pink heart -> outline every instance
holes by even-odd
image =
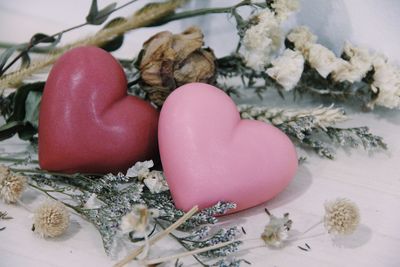
[[[183,86],[176,90],[169,96],[164,104],[160,115],[158,135],[160,154],[167,181],[169,185],[176,206],[181,209],[188,210],[195,205],[204,208],[212,205],[221,200],[236,202],[237,206],[237,211],[252,207],[262,203],[274,197],[287,186],[295,174],[298,162],[294,146],[288,137],[278,129],[263,122],[248,120],[241,120],[235,104],[224,92],[215,87],[200,83],[191,83]]]
[[[136,97],[127,95],[127,82],[123,69],[111,55],[103,50],[95,47],[78,47],[64,54],[56,63],[52,69],[46,83],[40,109],[39,128],[39,160],[41,168],[54,171],[73,172],[93,172],[100,173],[124,171],[133,165],[136,161],[149,159],[157,154],[157,136],[158,112],[148,103]]]

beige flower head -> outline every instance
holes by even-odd
[[[148,209],[146,205],[140,204],[138,204],[133,206],[131,211],[124,216],[122,218],[120,227],[123,233],[136,232],[140,234],[144,233],[148,229],[149,223],[150,218],[158,217],[158,210],[152,209]]]
[[[20,197],[26,186],[26,178],[23,176],[13,173],[8,167],[1,165],[0,166],[0,197],[4,202],[9,203],[15,203]]]
[[[346,235],[354,232],[359,224],[360,220],[360,216],[358,207],[355,203],[347,199],[343,198],[339,198],[333,201],[329,201],[325,203],[325,210],[324,223],[325,227],[330,234],[342,234]]]
[[[69,226],[70,220],[69,213],[65,205],[58,201],[46,201],[40,206],[35,210],[34,216],[34,223],[32,229],[42,237],[56,237],[61,235],[66,232]]]
[[[264,241],[266,245],[274,247],[280,247],[282,246],[284,241],[288,238],[288,232],[290,231],[292,224],[292,220],[289,219],[289,213],[286,213],[280,218],[270,214],[267,209],[266,211],[270,217],[270,221],[269,222],[265,227],[265,228],[261,236],[262,240]]]

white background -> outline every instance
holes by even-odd
[[[314,238],[292,243],[282,250],[254,249],[240,255],[256,266],[400,266],[399,248],[400,244],[400,176],[399,172],[400,152],[400,112],[382,109],[378,109],[372,113],[361,113],[359,107],[346,107],[352,119],[342,126],[359,126],[368,125],[374,133],[383,136],[389,147],[389,152],[371,154],[361,151],[339,152],[335,161],[324,160],[310,153],[307,163],[301,166],[292,184],[279,196],[266,204],[222,219],[230,223],[243,225],[251,237],[258,237],[268,219],[262,210],[267,206],[276,216],[289,211],[294,222],[293,231],[302,231],[322,218],[324,201],[338,197],[348,197],[359,205],[362,218],[358,231],[350,237],[334,241],[327,235],[321,235]],[[382,52],[395,62],[400,63],[400,51],[398,46],[400,42],[399,27],[400,2],[395,0],[376,1],[368,0],[338,0],[332,1],[302,0],[302,10],[285,24],[286,29],[298,23],[307,25],[320,37],[319,42],[329,47],[339,54],[345,40]],[[0,204],[0,210],[6,210],[15,218],[10,221],[0,221],[0,227],[7,226],[7,230],[0,232],[0,266],[109,266],[113,263],[103,252],[100,238],[96,230],[88,223],[75,216],[67,236],[53,240],[42,240],[30,232],[31,220],[28,212],[20,207]],[[0,0],[0,41],[15,42],[24,42],[37,32],[52,33],[83,22],[91,1],[60,1],[40,0],[36,1],[20,0],[8,1]],[[201,25],[206,33],[205,42],[220,56],[228,54],[236,45],[234,22],[227,20],[227,15],[212,15],[205,17],[171,23],[157,29],[142,29],[127,34],[125,44],[115,55],[119,57],[130,58],[136,55],[144,41],[154,33],[163,29],[177,32],[192,24]],[[165,240],[152,249],[152,256],[175,253],[179,247],[173,240]],[[80,30],[66,34],[64,43],[97,31],[95,26],[88,26]],[[194,1],[190,4],[192,8],[209,5],[216,6],[232,5],[238,1],[217,0],[213,1]],[[31,208],[37,206],[43,198],[29,190],[21,200]],[[0,145],[6,151],[24,151],[26,144],[14,139]],[[265,105],[294,104],[289,97],[285,102],[277,99],[277,94],[271,94],[272,100],[264,100]],[[133,13],[144,1],[139,2],[115,14],[125,16]],[[306,241],[313,249],[308,252],[300,251],[296,245],[304,245]],[[304,101],[293,105],[317,104],[310,101]],[[99,1],[99,6],[103,6],[110,1]],[[322,226],[313,233],[324,232]],[[256,98],[247,100],[256,103]],[[122,250],[119,257],[125,254]]]

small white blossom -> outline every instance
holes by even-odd
[[[141,180],[145,178],[149,173],[150,171],[149,169],[153,167],[154,165],[153,161],[151,160],[148,161],[140,162],[135,163],[135,165],[133,167],[129,168],[126,174],[127,177],[138,177],[139,180]]]
[[[324,223],[325,227],[330,234],[350,234],[354,232],[359,224],[360,218],[359,210],[355,203],[347,199],[343,198],[338,198],[337,200],[331,201],[325,203],[325,210]]]
[[[288,233],[290,230],[292,224],[292,220],[289,219],[289,214],[285,213],[283,217],[279,218],[269,213],[270,219],[269,223],[265,226],[265,227],[264,231],[261,236],[262,240],[266,243],[264,244],[274,247],[281,247],[286,239],[288,238]]]
[[[258,23],[250,28],[246,31],[242,41],[244,49],[244,55],[245,61],[247,66],[255,70],[259,71],[263,70],[265,66],[271,61],[271,56],[279,49],[281,42],[281,31],[279,23],[272,12],[268,9],[264,9],[263,11],[256,16]]]
[[[94,193],[92,193],[84,205],[84,208],[89,209],[96,209],[101,208],[101,206],[105,203],[103,203],[98,199],[96,194]]]
[[[298,10],[300,5],[298,1],[299,0],[274,0],[271,6],[275,13],[276,18],[281,22],[287,19],[290,13],[294,12]]]
[[[400,69],[396,66],[391,64],[384,61],[384,58],[380,57],[374,61],[374,69],[373,82],[371,86],[374,92],[378,92],[378,96],[374,103],[375,104],[389,108],[400,108]]]
[[[287,91],[292,90],[296,85],[300,79],[304,68],[304,59],[300,52],[287,49],[283,52],[282,56],[272,61],[273,67],[267,69],[266,72],[270,77],[274,79]]]
[[[165,178],[162,172],[160,171],[151,171],[146,177],[143,181],[146,186],[150,191],[152,193],[159,193],[164,191],[169,190],[169,188]]]
[[[309,50],[308,55],[306,55],[306,58],[310,65],[317,70],[318,73],[324,78],[326,78],[330,73],[336,69],[340,63],[340,61],[331,50],[319,44],[311,44]]]
[[[50,201],[45,202],[36,209],[34,215],[34,222],[33,227],[34,231],[42,237],[56,237],[61,235],[65,233],[69,226],[70,220],[69,214],[65,205],[58,201],[48,200]]]
[[[333,74],[333,80],[341,82],[345,81],[354,82],[358,82],[362,80],[365,76],[372,68],[373,56],[372,57],[367,49],[354,46],[348,42],[345,43],[343,54],[348,58],[348,61],[342,60]]]
[[[305,56],[308,52],[309,46],[317,41],[317,36],[311,33],[311,32],[308,27],[304,26],[300,26],[291,30],[289,34],[288,34],[286,38],[291,42],[294,44],[296,50],[302,52]]]
[[[149,209],[144,204],[138,204],[133,206],[131,211],[122,217],[120,227],[122,233],[136,232],[142,235],[148,230],[150,218],[158,217],[158,210],[153,209]]]

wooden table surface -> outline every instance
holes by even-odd
[[[325,233],[322,225],[313,232],[318,236],[290,243],[281,250],[259,248],[240,253],[240,256],[250,261],[253,266],[391,266],[400,266],[400,125],[400,111],[394,111],[379,109],[372,113],[361,113],[358,108],[349,108],[351,119],[340,126],[361,126],[368,125],[373,132],[383,137],[390,148],[387,152],[369,154],[364,151],[339,151],[336,160],[326,160],[310,153],[306,162],[300,166],[296,177],[286,190],[274,199],[258,207],[222,218],[223,223],[241,225],[246,229],[248,238],[258,238],[268,220],[264,211],[265,207],[278,216],[288,211],[294,222],[292,231],[302,231],[320,220],[324,213],[323,205],[325,201],[341,197],[347,197],[358,204],[361,214],[361,225],[353,235],[335,240]],[[100,236],[93,226],[76,215],[72,215],[72,225],[65,236],[50,240],[44,240],[31,233],[32,215],[21,206],[0,204],[0,210],[8,212],[14,219],[7,221],[0,221],[0,227],[6,226],[5,230],[0,232],[0,266],[39,266],[43,267],[52,266],[111,266],[114,260],[107,257],[103,250]],[[400,62],[398,44],[400,39],[395,29],[399,21],[393,14],[400,11],[400,1],[364,1],[352,0],[346,3],[342,1],[302,1],[303,6],[314,7],[301,12],[289,23],[307,23],[322,37],[321,42],[337,48],[346,38],[362,44],[369,44],[371,48],[384,52],[395,61]],[[65,27],[77,24],[85,16],[89,3],[81,4],[81,1],[61,1],[57,4],[53,1],[19,1],[0,1],[0,41],[23,42],[36,32],[55,32]],[[228,38],[235,33],[223,31],[223,27],[233,29],[224,16],[222,25],[214,26],[213,22],[200,19],[167,25],[162,28],[177,31],[193,23],[204,23],[207,32],[206,43],[216,48],[217,55],[228,53],[231,48],[221,43],[221,38]],[[132,57],[146,38],[160,29],[139,30],[136,34],[128,35],[125,46],[116,54],[120,56]],[[152,255],[163,255],[179,251],[179,247],[174,240],[167,238],[152,248]],[[18,152],[26,150],[27,144],[14,138],[0,143],[1,152]],[[329,21],[323,29],[314,21],[306,17],[318,12],[331,5]],[[32,210],[45,197],[29,189],[22,197],[22,201]],[[343,27],[343,18],[347,19],[349,32],[339,29],[333,37],[328,34],[334,26]],[[371,37],[367,37],[368,27],[361,22],[378,21],[380,29],[369,28]],[[302,251],[297,246],[306,243],[311,247],[311,251]],[[273,100],[264,100],[264,105],[286,103],[281,100],[277,103]],[[93,33],[94,27],[86,27],[81,34]],[[185,266],[194,266],[195,262],[188,258]],[[318,105],[312,101],[295,104],[301,106],[307,104]],[[78,33],[72,33],[66,40],[77,38]],[[118,14],[126,15],[133,10],[125,10]],[[122,250],[118,256],[123,257],[127,250]],[[221,1],[221,5],[228,4],[233,1]],[[221,17],[211,16],[217,21]],[[98,1],[103,5],[108,1]],[[223,37],[212,37],[212,34]]]

